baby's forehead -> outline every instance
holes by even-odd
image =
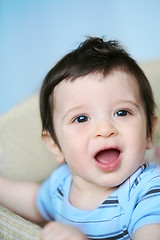
[[[79,77],[75,79],[66,79],[62,80],[59,84],[56,85],[53,94],[54,102],[55,102],[57,98],[62,98],[68,94],[71,95],[75,94],[79,95],[86,91],[86,89],[89,89],[88,94],[95,89],[95,85],[97,88],[96,87],[97,92],[98,90],[102,91],[101,85],[107,85],[111,90],[111,88],[117,90],[117,85],[122,85],[122,87],[118,90],[124,92],[126,88],[126,91],[135,91],[136,93],[136,97],[140,99],[141,95],[139,89],[138,81],[136,80],[134,76],[124,71],[116,70],[115,70],[105,75],[103,73],[99,72],[91,73],[84,76]]]
[[[74,79],[72,78],[63,79],[63,80],[56,85],[54,89],[54,93],[58,91],[57,90],[61,89],[65,89],[67,85],[71,87],[76,84],[73,83],[82,82],[81,86],[82,85],[85,89],[85,83],[88,79],[92,80],[87,84],[90,84],[92,88],[92,86],[94,81],[100,82],[107,81],[112,81],[112,79],[108,77],[112,76],[116,78],[118,78],[122,80],[122,82],[127,79],[128,83],[130,83],[135,82],[133,83],[137,85],[138,89],[139,87],[139,86],[138,82],[134,76],[128,72],[124,71],[118,69],[117,71],[116,69],[106,74],[104,74],[101,72],[95,72],[84,75]]]

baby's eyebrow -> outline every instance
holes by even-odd
[[[119,101],[118,104],[128,104],[133,105],[138,108],[140,107],[140,104],[136,103],[138,102],[133,100],[127,99],[123,99]]]
[[[72,114],[70,113],[74,112],[83,108],[83,105],[78,105],[76,106],[75,106],[71,108],[66,111],[63,117],[63,119],[67,117],[67,115]]]

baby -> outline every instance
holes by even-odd
[[[140,67],[116,41],[106,41],[100,38],[88,38],[75,50],[63,57],[50,71],[47,75],[42,86],[40,96],[40,106],[43,129],[42,136],[45,144],[61,165],[40,187],[36,184],[20,182],[0,178],[0,203],[26,218],[38,223],[48,221],[42,232],[41,239],[71,240],[98,239],[109,240],[113,239],[160,240],[160,167],[154,163],[146,163],[144,157],[146,149],[152,148],[152,140],[157,124],[157,118],[155,114],[155,104],[151,88],[147,79]],[[8,186],[11,191],[7,192]]]

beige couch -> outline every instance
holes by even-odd
[[[14,179],[18,179],[33,181],[41,183],[45,180],[57,165],[57,164],[53,157],[46,148],[43,143],[41,137],[41,123],[39,113],[39,104],[38,93],[37,93],[15,107],[7,113],[1,116],[0,117],[0,174],[6,177]],[[8,210],[0,206],[0,239],[6,239],[8,240],[12,239],[16,240],[21,239],[28,240],[35,239],[39,239],[39,235],[41,231],[40,227],[27,221]]]
[[[45,147],[41,138],[41,124],[39,114],[39,106],[38,93],[24,101],[5,114],[0,117],[0,174],[7,177],[15,179],[20,179],[38,182],[44,181],[57,165],[55,160]],[[10,211],[0,206],[0,239],[27,239],[25,240],[34,239],[38,239],[41,231],[40,227],[16,215]],[[146,62],[141,65],[150,81],[153,89],[158,107],[160,108],[160,59],[152,62]],[[160,125],[155,138],[153,150],[147,152],[146,156],[147,160],[151,160],[160,161]],[[158,109],[156,113],[160,116]]]

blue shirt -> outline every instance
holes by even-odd
[[[160,166],[153,163],[149,163],[142,166],[116,190],[101,204],[95,210],[86,210],[78,209],[70,204],[69,200],[69,195],[72,178],[67,165],[65,164],[56,169],[53,173],[44,183],[40,189],[37,198],[37,202],[38,208],[42,216],[48,221],[54,220],[77,227],[90,239],[112,240],[115,239],[132,239],[135,231],[139,228],[147,224],[160,223]]]

